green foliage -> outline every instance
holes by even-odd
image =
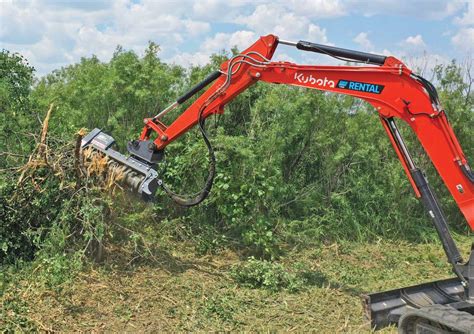
[[[229,247],[251,257],[230,270],[231,277],[241,286],[264,291],[251,292],[271,297],[266,291],[306,292],[311,286],[334,285],[360,286],[368,281],[379,282],[388,277],[399,279],[413,276],[399,274],[400,270],[413,269],[408,263],[431,262],[435,267],[444,268],[438,253],[415,259],[410,251],[406,261],[397,261],[403,256],[379,246],[380,238],[424,242],[436,239],[432,226],[416,199],[376,114],[370,106],[352,98],[280,85],[258,84],[243,92],[226,107],[226,114],[209,118],[206,125],[217,156],[217,173],[210,197],[198,207],[184,208],[176,206],[163,192],[159,192],[157,204],[142,204],[135,198],[110,196],[91,179],[78,178],[72,142],[77,129],[99,127],[112,134],[122,149],[127,140],[137,138],[145,118],[155,115],[189,87],[219,67],[235,50],[214,55],[208,65],[187,69],[161,62],[158,44],[150,43],[142,56],[118,46],[110,62],[102,62],[96,57],[83,58],[79,63],[60,69],[35,81],[33,77],[34,69],[19,55],[4,51],[0,53],[0,245],[0,329],[5,332],[36,331],[38,325],[16,284],[27,281],[25,291],[53,291],[62,308],[68,304],[68,290],[83,267],[86,256],[98,256],[109,241],[127,250],[127,267],[147,257],[160,264],[170,262],[171,274],[191,268],[198,273],[200,266],[178,261],[166,252],[153,252],[163,242],[172,254],[177,250],[176,241],[191,243],[199,255],[217,254]],[[474,160],[474,125],[472,81],[457,63],[437,66],[434,75],[442,103],[471,165]],[[180,193],[193,193],[200,188],[207,174],[207,149],[195,129],[167,147],[165,162],[159,166],[161,175],[168,186]],[[235,287],[222,294],[213,286],[212,294],[205,298],[200,288],[192,289],[199,297],[198,310],[206,320],[219,322],[220,328],[237,325],[239,308],[247,307],[247,298],[240,302],[234,298]],[[453,230],[462,233],[467,229],[465,221],[407,125],[399,125],[417,163],[427,171],[434,189],[438,191]],[[40,122],[52,101],[57,106],[50,121],[46,152],[48,160],[22,167],[36,147]],[[325,273],[308,269],[308,261],[284,265],[273,261],[311,245]],[[352,240],[368,242],[376,240],[374,253],[382,258],[371,263],[372,255],[355,253],[348,245]],[[125,299],[124,304],[113,307],[115,317],[126,323],[140,310]],[[167,319],[188,314],[189,304],[181,311],[172,300]],[[190,102],[166,116],[164,122],[168,125]],[[388,268],[388,272],[368,269],[381,263]],[[355,255],[357,264],[347,262]],[[22,171],[25,177],[18,183]]]
[[[472,91],[472,80],[468,74],[473,69],[464,69],[454,61],[451,64],[443,66],[439,64],[435,69],[436,78],[439,83],[439,87],[438,91],[443,105],[458,138],[462,144],[464,153],[472,160],[474,156],[474,136],[472,136],[472,130],[474,127],[474,119],[473,115],[474,105],[474,91]]]
[[[50,142],[48,149],[52,153],[48,158],[48,164],[41,165],[41,162],[33,159],[33,163],[24,167],[21,183],[13,172],[8,176],[15,181],[0,187],[0,219],[2,223],[0,227],[0,264],[13,263],[21,259],[30,260],[38,254],[45,259],[60,256],[52,261],[62,267],[61,261],[69,261],[67,254],[77,252],[84,253],[91,242],[101,242],[105,236],[105,226],[108,220],[109,204],[106,198],[94,184],[93,180],[81,179],[82,185],[77,179],[77,172],[74,166],[74,159],[71,155],[74,149],[72,145],[61,142]],[[52,166],[63,166],[59,169]]]
[[[237,283],[238,283],[242,286],[250,288],[260,288],[267,289],[271,291],[277,291],[285,289],[291,292],[295,292],[301,289],[304,283],[303,279],[294,273],[287,271],[283,265],[265,260],[260,260],[250,257],[246,263],[232,267],[231,275]]]
[[[38,330],[36,324],[27,317],[28,311],[28,306],[26,302],[22,300],[19,296],[12,296],[9,298],[5,298],[0,308],[0,328],[3,333],[31,332],[35,332]]]
[[[18,54],[14,53],[13,54],[6,50],[2,50],[0,53],[0,113],[4,113],[9,110],[13,109],[16,111],[26,111],[27,102],[29,98],[33,77],[34,68],[29,65],[24,57]]]
[[[199,207],[184,209],[175,205],[161,192],[153,209],[132,202],[112,200],[90,187],[77,189],[73,170],[68,170],[66,177],[38,169],[45,177],[39,189],[32,182],[16,186],[17,175],[5,173],[0,180],[0,253],[5,264],[20,258],[31,259],[42,248],[52,255],[87,251],[92,239],[100,242],[111,236],[138,249],[144,246],[138,233],[130,233],[125,237],[110,228],[117,223],[123,231],[142,230],[149,234],[160,228],[160,237],[193,242],[198,254],[215,254],[227,247],[243,249],[257,258],[275,259],[284,252],[288,245],[302,247],[337,240],[371,241],[380,237],[418,241],[432,241],[436,236],[418,201],[414,198],[408,181],[372,107],[353,98],[280,85],[257,84],[241,94],[225,108],[227,113],[208,119],[207,128],[216,151],[218,173],[210,197]],[[143,124],[142,119],[156,114],[190,86],[218,67],[231,53],[223,52],[212,57],[209,65],[188,69],[166,64],[159,59],[160,47],[151,42],[142,56],[118,46],[110,62],[101,62],[97,57],[83,58],[79,63],[57,70],[33,83],[32,70],[20,56],[2,52],[0,71],[5,74],[0,84],[2,117],[8,140],[2,141],[3,149],[21,157],[8,163],[21,161],[31,150],[32,136],[10,134],[18,127],[32,132],[49,104],[54,101],[57,107],[50,121],[50,134],[64,143],[80,128],[102,128],[111,133],[122,149],[128,139],[137,138]],[[200,188],[207,174],[207,151],[197,130],[190,132],[166,148],[166,161],[159,166],[165,183],[178,193],[193,193]],[[446,111],[469,160],[473,159],[473,99],[463,71],[456,63],[435,68],[436,81]],[[466,224],[420,148],[410,145],[416,160],[428,173],[436,189],[440,189],[444,206],[454,230],[464,232]],[[406,126],[402,130],[408,142],[418,144],[414,136]],[[179,109],[166,116],[165,123],[171,122],[183,109]]]
[[[213,295],[204,302],[203,309],[203,314],[207,317],[215,317],[224,322],[235,322],[234,317],[235,311],[234,302],[232,296]]]
[[[6,50],[0,50],[0,151],[3,153],[0,157],[0,168],[4,168],[12,164],[16,163],[19,157],[30,148],[28,140],[25,136],[26,130],[30,130],[35,125],[35,120],[30,112],[30,94],[33,82],[33,78],[34,68],[29,65],[24,57],[18,54],[10,52]],[[6,151],[14,154],[11,155],[4,155]]]
[[[58,101],[58,110],[55,116],[56,120],[55,133],[60,134],[71,134],[83,127],[91,129],[95,127],[103,128],[113,133],[115,138],[120,142],[136,137],[141,130],[143,118],[153,115],[175,97],[178,86],[183,86],[183,68],[168,65],[160,61],[157,55],[159,48],[156,44],[150,43],[141,60],[133,51],[126,51],[122,48],[118,47],[109,63],[102,63],[96,57],[82,58],[79,64],[72,65],[53,72],[40,80],[36,86],[33,94],[37,106],[44,109],[52,101]]]
[[[71,254],[64,253],[48,254],[39,254],[39,258],[35,263],[42,269],[37,272],[36,278],[36,282],[45,288],[55,291],[61,292],[66,287],[70,284],[72,284],[77,274],[79,273],[83,266],[83,260],[81,252],[76,252]]]

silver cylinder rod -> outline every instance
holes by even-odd
[[[174,109],[179,106],[179,103],[176,101],[170,105],[163,110],[155,116],[153,117],[153,121],[154,120],[158,119],[162,117],[166,114]]]
[[[386,119],[386,121],[394,137],[397,144],[401,150],[406,161],[411,171],[412,170],[416,168],[416,166],[407,148],[395,122],[392,117],[388,119]]]
[[[297,46],[297,42],[294,42],[280,39],[279,38],[278,43],[281,44],[292,46]]]

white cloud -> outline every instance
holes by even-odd
[[[344,3],[344,8],[347,13],[352,14],[361,14],[368,17],[376,15],[393,15],[406,16],[418,18],[436,19],[439,20],[454,15],[465,6],[466,0],[452,0],[448,1],[444,0],[416,0],[404,1],[382,0],[361,1],[359,0],[346,0]]]
[[[433,73],[433,69],[434,69],[436,65],[444,64],[448,64],[450,61],[450,59],[442,55],[436,54],[431,54],[426,52],[420,55],[405,55],[402,57],[403,61],[407,66],[420,75],[425,76]],[[431,77],[426,79],[431,80]]]
[[[227,1],[219,0],[201,0],[197,1],[191,1],[192,5],[189,7],[193,9],[193,14],[199,19],[203,19],[214,22],[218,21],[225,22],[231,22],[238,16],[249,9],[253,8],[255,5],[267,3],[269,1],[261,0],[225,0]]]
[[[459,25],[474,25],[474,1],[470,0],[472,1],[468,1],[466,10],[461,16],[454,19],[454,23],[458,24]]]
[[[291,5],[289,7],[296,13],[307,17],[326,18],[330,18],[342,16],[347,14],[346,10],[343,5],[341,1],[337,0],[291,0],[287,2]]]
[[[39,74],[44,74],[52,69],[78,61],[81,57],[95,54],[103,61],[110,59],[117,45],[121,45],[126,49],[142,52],[150,39],[161,46],[160,57],[182,65],[195,65],[204,64],[212,53],[235,46],[241,50],[252,44],[261,35],[272,33],[286,40],[306,40],[330,45],[327,30],[320,19],[335,19],[345,16],[342,20],[350,20],[349,16],[364,15],[401,15],[417,18],[439,19],[450,17],[452,34],[440,37],[446,43],[451,37],[451,42],[459,51],[466,52],[473,43],[472,34],[474,3],[463,0],[417,0],[397,2],[390,0],[374,0],[370,1],[350,0],[216,0],[88,0],[82,1],[56,0],[0,1],[0,48],[21,52],[39,69]],[[398,45],[403,52],[419,55],[426,46],[420,34],[409,37]],[[367,32],[361,32],[352,40],[367,51],[373,51],[374,47]],[[288,52],[299,61],[318,55],[308,53],[300,54]]]
[[[418,51],[422,50],[426,48],[426,45],[421,35],[419,34],[418,34],[414,36],[409,36],[400,44],[403,46],[408,49],[412,51]]]
[[[268,33],[273,33],[285,38],[289,38],[287,35],[292,34],[296,31],[301,31],[308,23],[308,19],[301,20],[292,12],[286,10],[283,6],[276,4],[266,4],[264,5],[258,5],[255,9],[252,14],[246,16],[242,15],[237,18],[235,22],[246,26],[249,28],[254,30],[261,34]]]
[[[325,44],[332,44],[328,42],[328,39],[326,33],[326,29],[323,29],[316,25],[312,24],[310,24],[308,28],[308,30],[307,37],[309,41],[314,42]]]
[[[98,11],[108,9],[112,6],[112,1],[94,1],[90,0],[80,1],[68,1],[46,0],[29,0],[43,7],[61,11],[62,10],[74,10],[90,12]]]
[[[207,18],[214,14],[218,13],[222,7],[222,3],[218,0],[199,0],[201,1],[196,1],[193,5],[193,9],[194,11],[198,16]]]
[[[451,40],[452,42],[459,50],[470,53],[470,52],[474,52],[474,28],[462,28],[453,36]]]
[[[465,8],[466,10],[460,14],[463,15],[454,18],[453,22],[460,27],[458,31],[452,36],[451,41],[454,46],[460,51],[466,53],[472,57],[472,53],[474,52],[474,0],[468,0]]]
[[[368,33],[364,32],[360,32],[353,40],[354,42],[358,44],[362,47],[364,51],[372,51],[373,49],[373,45],[369,39],[368,37]]]
[[[193,66],[201,66],[207,64],[209,61],[209,55],[205,53],[201,52],[191,53],[186,52],[182,52],[176,54],[172,57],[166,60],[167,62],[186,67]]]
[[[201,47],[201,50],[209,54],[217,52],[223,49],[229,49],[235,46],[240,50],[241,50],[249,46],[255,42],[257,38],[254,32],[245,30],[237,31],[233,33],[217,33],[212,37],[206,39]]]
[[[192,5],[191,1],[145,0],[135,4],[132,0],[102,1],[85,1],[81,2],[33,0],[29,2],[12,2],[0,4],[0,48],[4,48],[24,54],[39,70],[39,74],[43,74],[55,65],[59,67],[78,60],[82,57],[94,54],[104,61],[110,59],[116,46],[120,44],[125,48],[141,52],[150,40],[159,44],[177,46],[186,40],[208,34],[211,28],[210,23],[190,16]],[[161,54],[165,58],[173,55]]]
[[[38,42],[41,38],[42,34],[41,33],[44,29],[44,23],[40,18],[35,15],[35,11],[30,8],[21,8],[16,6],[11,3],[3,3],[0,7],[0,40],[6,43],[19,44],[29,44]]]
[[[94,27],[84,26],[78,30],[75,40],[75,45],[73,49],[70,53],[73,58],[77,58],[83,56],[88,56],[92,54],[96,55],[100,60],[106,61],[110,59],[112,55],[110,51],[123,41],[119,36],[106,32],[101,32]]]
[[[278,36],[283,39],[311,39],[323,43],[327,43],[326,30],[321,28],[310,21],[308,16],[301,16],[296,14],[282,5],[274,3],[270,4],[257,5],[255,9],[250,15],[241,15],[235,19],[235,23],[241,24],[261,35],[265,35],[270,33]]]
[[[419,34],[415,36],[410,36],[406,38],[405,42],[408,44],[415,46],[425,46],[425,44],[423,40],[421,35]]]
[[[290,56],[286,53],[282,52],[277,52],[272,59],[274,61],[278,61],[287,62],[296,63],[295,59]]]
[[[200,21],[185,20],[184,23],[186,30],[190,35],[195,36],[207,33],[209,32],[211,28],[209,23]]]

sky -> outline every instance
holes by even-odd
[[[275,34],[282,39],[295,41],[302,40],[387,55],[393,55],[421,71],[428,70],[437,64],[456,59],[460,62],[473,58],[474,50],[474,0],[278,0],[269,1],[251,0],[127,0],[105,1],[44,0],[22,1],[0,0],[0,48],[23,54],[36,69],[39,76],[45,75],[53,70],[79,61],[81,57],[88,57],[94,54],[102,61],[109,61],[118,44],[141,55],[150,40],[160,45],[159,57],[164,61],[185,66],[206,64],[211,54],[236,46],[242,50],[250,45],[262,35]],[[336,61],[281,45],[273,59],[309,64],[332,64]]]

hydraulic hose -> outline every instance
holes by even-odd
[[[463,164],[460,167],[464,175],[469,179],[471,183],[474,183],[474,173],[468,166]]]
[[[172,199],[175,202],[179,205],[187,207],[191,207],[199,204],[205,200],[208,196],[212,188],[213,183],[215,175],[216,168],[216,164],[215,153],[211,143],[207,135],[205,128],[205,119],[203,118],[203,114],[205,107],[202,107],[199,113],[199,128],[202,135],[204,141],[208,149],[209,157],[209,173],[207,179],[203,188],[198,192],[196,196],[192,197],[187,197],[176,193],[171,190],[163,183],[162,186],[164,190]]]
[[[187,196],[181,195],[175,193],[163,184],[162,185],[165,192],[179,205],[189,207],[194,206],[199,204],[207,198],[211,190],[215,176],[216,166],[216,162],[214,150],[205,130],[205,124],[204,111],[218,96],[224,92],[229,85],[233,75],[240,70],[241,64],[248,64],[254,66],[262,66],[265,62],[269,62],[269,60],[257,52],[252,51],[246,54],[240,54],[233,57],[229,60],[229,65],[226,73],[218,71],[214,72],[184,95],[173,105],[178,104],[179,101],[184,101],[205,87],[206,85],[215,80],[222,74],[226,74],[226,80],[220,88],[204,102],[199,111],[198,120],[199,128],[205,143],[208,149],[209,157],[209,173],[204,186],[195,196],[191,195]],[[261,58],[263,60],[258,60],[250,56],[255,55]],[[234,73],[233,69],[234,67],[237,67]],[[155,116],[159,117],[160,115]]]

